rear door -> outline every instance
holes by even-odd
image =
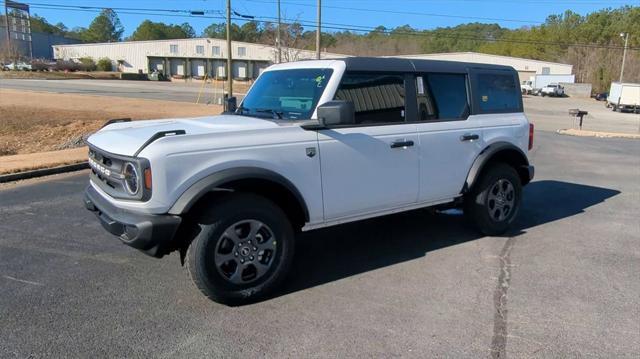
[[[469,93],[469,80],[467,74],[445,73],[422,73],[415,76],[418,111],[415,119],[420,147],[420,181],[419,202],[428,202],[448,199],[458,196],[464,184],[470,167],[477,156],[484,147],[482,124],[476,117],[470,116],[471,104]]]
[[[356,110],[355,123],[342,125],[319,131],[319,143],[325,216],[326,220],[357,216],[413,204],[417,201],[419,182],[419,149],[415,123],[407,123],[406,91],[405,87],[408,77],[403,74],[383,73],[346,73],[334,98],[353,102]]]

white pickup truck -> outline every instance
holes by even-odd
[[[235,305],[255,300],[274,290],[284,279],[293,258],[296,233],[383,215],[432,206],[461,207],[481,232],[490,235],[504,234],[515,219],[521,204],[522,187],[531,181],[534,171],[526,155],[533,142],[533,127],[524,116],[517,71],[510,67],[448,62],[385,58],[351,58],[334,60],[305,61],[274,65],[261,74],[238,108],[219,116],[162,120],[110,123],[89,138],[90,183],[85,193],[85,206],[96,214],[105,229],[127,244],[157,258],[177,250],[196,285],[212,300]]]

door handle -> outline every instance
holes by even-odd
[[[409,147],[414,145],[414,141],[408,140],[410,141],[401,140],[403,141],[398,140],[400,141],[395,141],[391,143],[390,147],[393,148],[400,148]]]
[[[480,139],[478,134],[465,134],[460,137],[461,142],[462,141],[471,141]]]

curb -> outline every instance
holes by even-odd
[[[561,135],[571,136],[578,137],[606,138],[617,138],[637,140],[640,139],[640,134],[615,133],[584,130],[566,129],[560,129],[555,132]]]
[[[10,182],[15,181],[57,174],[81,170],[90,168],[87,161],[80,163],[69,165],[40,169],[22,172],[0,175],[0,183]]]

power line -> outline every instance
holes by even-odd
[[[569,47],[597,48],[619,50],[623,50],[623,46],[577,43],[569,43],[526,40],[504,39],[490,39],[474,36],[451,34],[435,34],[423,32],[414,32],[398,30],[382,30],[375,28],[363,26],[331,23],[323,22],[323,27],[326,29],[359,32],[370,32],[374,31],[381,34],[396,35],[403,35],[421,37],[447,38],[469,40],[483,42],[497,42]],[[219,19],[225,20],[225,16],[216,16],[212,15],[196,16],[189,15],[186,10],[172,10],[174,9],[149,10],[126,8],[118,8],[119,13],[124,14],[152,16],[177,17]],[[34,8],[70,11],[99,12],[105,9],[117,9],[108,7],[90,7],[78,5],[38,4],[33,3]],[[274,17],[260,16],[256,16],[257,19],[269,19],[267,20],[249,20],[238,17],[232,17],[232,20],[245,22],[252,21],[263,23],[273,23]],[[284,25],[293,25],[296,23],[313,28],[317,25],[310,21],[301,20],[303,21],[294,20],[294,22],[283,22]],[[633,51],[639,51],[640,47],[628,47],[627,49]],[[220,12],[213,10],[209,10],[208,14]],[[167,13],[156,13],[159,11],[169,12]]]

